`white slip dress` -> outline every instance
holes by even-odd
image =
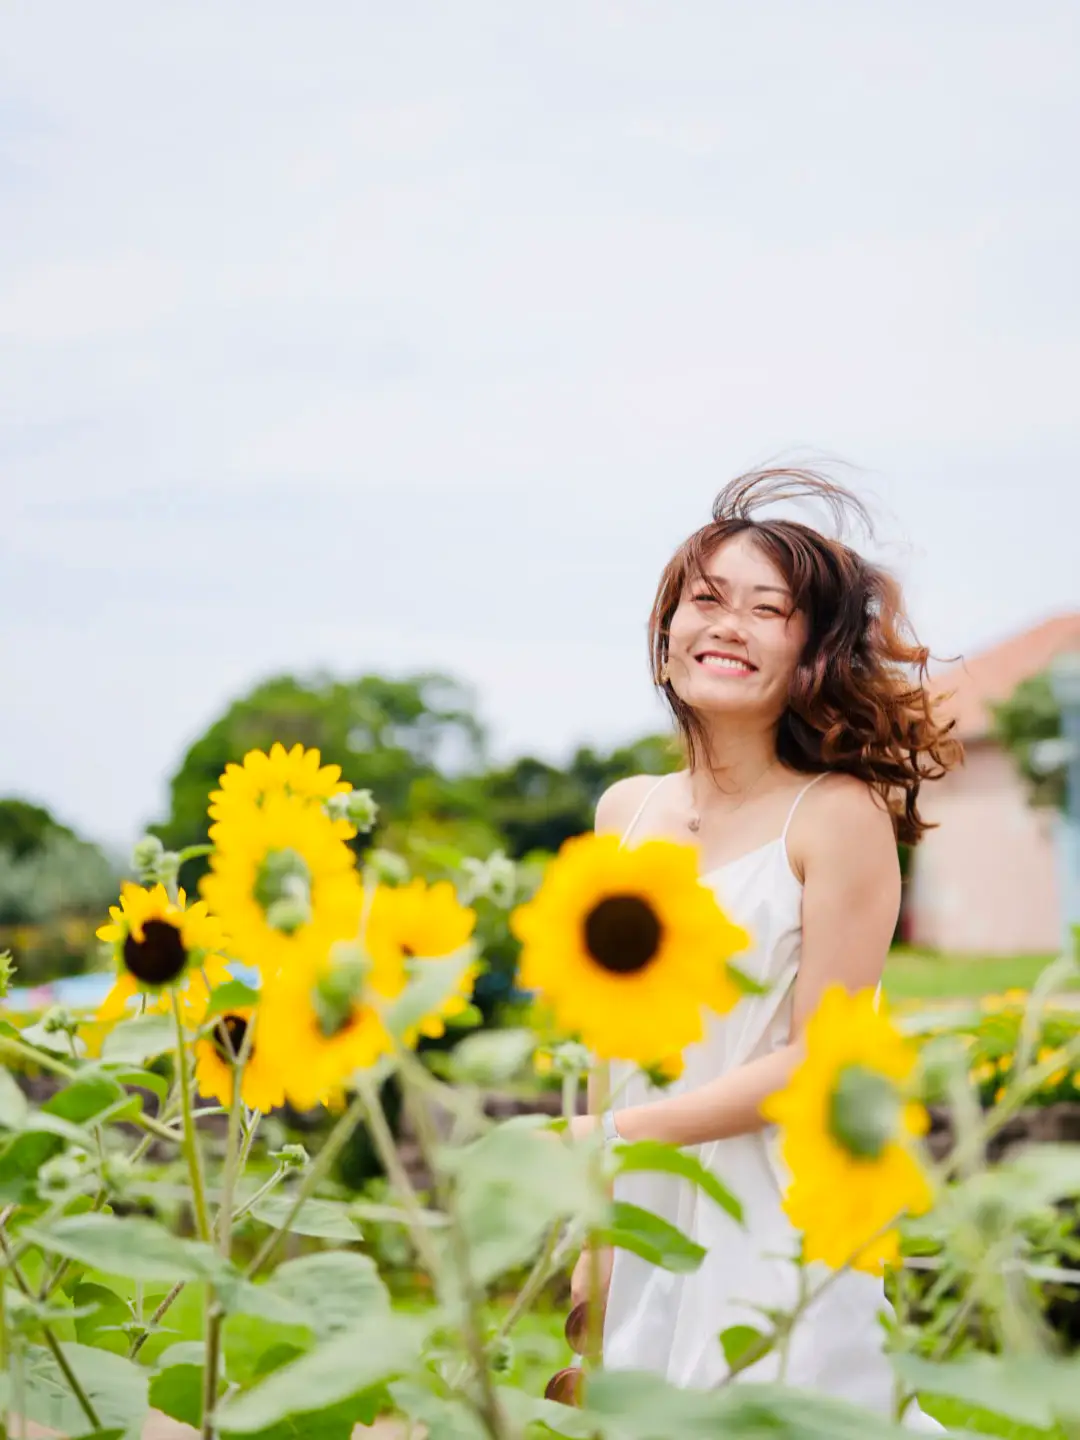
[[[797,1301],[799,1280],[794,1262],[800,1239],[782,1210],[781,1197],[787,1182],[773,1126],[759,1131],[692,1147],[703,1165],[716,1174],[741,1202],[745,1220],[741,1226],[694,1186],[674,1176],[637,1172],[617,1177],[615,1197],[658,1213],[707,1250],[702,1266],[692,1274],[672,1274],[620,1248],[615,1253],[604,1326],[604,1367],[656,1372],[680,1387],[711,1388],[724,1379],[728,1369],[718,1335],[734,1324],[766,1328],[761,1309],[791,1309]],[[636,1068],[620,1061],[610,1067],[615,1110],[694,1089],[788,1043],[802,938],[802,886],[788,862],[787,835],[797,805],[818,776],[797,794],[779,838],[701,876],[729,915],[751,933],[753,948],[737,957],[740,967],[769,988],[765,995],[744,997],[730,1014],[710,1020],[704,1039],[685,1051],[685,1073],[664,1092],[656,1091]],[[837,1279],[807,1311],[792,1332],[783,1369],[784,1382],[857,1403],[888,1416],[894,1407],[894,1382],[879,1318],[888,1308],[880,1278],[850,1271]],[[774,1352],[736,1377],[758,1382],[780,1379],[780,1357]],[[944,1434],[943,1428],[912,1404],[905,1413],[906,1428]],[[623,837],[629,842],[655,790],[652,786]],[[830,1272],[818,1263],[808,1267],[806,1280],[814,1287]]]

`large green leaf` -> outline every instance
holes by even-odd
[[[175,1042],[175,1022],[172,1016],[162,1014],[149,1014],[122,1021],[106,1036],[102,1048],[102,1057],[104,1061],[138,1065],[148,1059],[170,1050]]]
[[[309,1198],[304,1203],[297,1216],[289,1221],[289,1232],[310,1237],[351,1243],[361,1240],[361,1234],[347,1206],[336,1202]],[[266,1196],[255,1205],[250,1213],[258,1220],[274,1229],[284,1224],[294,1199],[288,1193],[280,1191]]]
[[[149,1090],[163,1104],[168,1096],[169,1083],[166,1077],[152,1070],[128,1065],[122,1062],[111,1062],[101,1066],[102,1072],[111,1076],[124,1085]]]
[[[742,1205],[713,1172],[708,1169],[691,1153],[659,1142],[646,1141],[617,1146],[616,1153],[619,1173],[656,1172],[679,1176],[698,1187],[734,1219],[741,1223],[743,1218]]]
[[[321,1252],[285,1262],[277,1268],[263,1289],[302,1310],[306,1309],[311,1315],[311,1326],[320,1340],[328,1339],[339,1332],[364,1323],[374,1317],[387,1315],[390,1310],[389,1296],[371,1257],[354,1252]]]
[[[84,1282],[76,1286],[71,1297],[76,1311],[91,1307],[91,1312],[75,1321],[76,1338],[82,1345],[94,1345],[121,1354],[127,1354],[129,1343],[123,1328],[133,1318],[131,1308],[123,1298],[110,1289],[98,1283]]]
[[[416,964],[415,975],[401,995],[388,1010],[387,1021],[392,1032],[400,1037],[417,1028],[422,1020],[440,1009],[444,1001],[456,992],[467,968],[475,962],[475,953],[470,945],[453,955],[436,959],[424,959]]]
[[[117,1079],[99,1070],[87,1070],[78,1074],[77,1078],[59,1091],[42,1107],[45,1111],[77,1124],[83,1124],[107,1110],[118,1102],[128,1098],[124,1089]]]
[[[601,1372],[590,1380],[585,1415],[594,1420],[594,1432],[614,1440],[708,1440],[721,1435],[726,1440],[905,1440],[912,1433],[886,1418],[856,1406],[815,1393],[774,1385],[739,1384],[712,1390],[679,1389],[655,1375],[636,1372]]]
[[[688,1273],[698,1270],[707,1251],[669,1222],[649,1211],[627,1202],[615,1201],[612,1223],[600,1232],[601,1239],[607,1244],[631,1251],[656,1266],[677,1273]]]
[[[124,1357],[98,1348],[69,1343],[62,1346],[62,1352],[97,1414],[101,1429],[127,1440],[139,1440],[148,1408],[148,1377],[146,1371]],[[25,1408],[28,1418],[57,1431],[62,1435],[84,1436],[94,1433],[85,1415],[73,1397],[53,1355],[42,1347],[29,1347],[25,1372]]]
[[[204,1019],[208,1021],[215,1016],[230,1012],[249,1009],[257,1005],[259,1001],[259,992],[238,979],[232,979],[212,990]]]
[[[455,1178],[460,1213],[469,1246],[473,1275],[478,1284],[486,1284],[505,1271],[530,1259],[546,1230],[557,1221],[571,1216],[598,1222],[606,1214],[606,1201],[589,1179],[590,1158],[583,1148],[569,1146],[557,1136],[511,1126],[500,1126],[467,1147],[440,1153],[439,1162]]]
[[[152,1407],[173,1418],[198,1429],[202,1421],[202,1393],[205,1347],[201,1342],[180,1342],[169,1347],[159,1358],[149,1385],[149,1400]]]
[[[207,1245],[178,1238],[153,1221],[140,1217],[121,1219],[98,1213],[62,1217],[46,1225],[26,1227],[24,1235],[46,1251],[78,1261],[104,1271],[142,1281],[167,1281],[205,1279],[228,1272],[224,1261]]]
[[[1059,1420],[1080,1421],[1080,1356],[1067,1359],[1038,1355],[1014,1356],[975,1355],[948,1364],[939,1364],[908,1354],[891,1356],[896,1373],[913,1389],[924,1393],[960,1400],[1029,1425],[1050,1428]]]
[[[29,1108],[27,1100],[21,1088],[11,1073],[6,1068],[0,1068],[0,1129],[18,1131],[25,1121]]]
[[[416,1367],[427,1325],[421,1318],[392,1314],[369,1317],[277,1371],[249,1391],[226,1401],[219,1411],[220,1428],[226,1433],[257,1434],[293,1416],[307,1413],[318,1414],[310,1402],[317,1397],[324,1411]]]
[[[520,1074],[528,1062],[536,1047],[536,1037],[531,1031],[524,1029],[504,1029],[477,1032],[460,1041],[451,1052],[448,1065],[450,1078],[460,1083],[486,1087],[495,1087],[506,1084]]]

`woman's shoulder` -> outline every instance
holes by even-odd
[[[650,774],[642,774],[624,778],[615,782],[603,793],[597,803],[595,815],[595,829],[597,833],[624,833],[631,823],[636,813],[652,791],[667,777]]]
[[[792,819],[790,850],[802,862],[813,853],[835,855],[842,852],[895,855],[895,820],[877,788],[855,776],[839,772],[832,772],[825,775],[809,789]]]

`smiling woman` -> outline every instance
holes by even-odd
[[[653,670],[683,738],[688,765],[677,775],[624,780],[601,799],[595,825],[623,847],[694,837],[699,881],[752,940],[738,965],[758,986],[728,1013],[710,1018],[704,1037],[684,1050],[682,1073],[662,1092],[620,1057],[608,1079],[619,1109],[573,1120],[573,1133],[697,1147],[699,1159],[743,1202],[744,1231],[677,1179],[628,1174],[616,1178],[616,1198],[659,1214],[695,1240],[707,1254],[696,1273],[672,1277],[622,1249],[599,1272],[610,1276],[603,1360],[609,1369],[655,1369],[679,1385],[710,1389],[728,1378],[728,1360],[716,1336],[793,1304],[799,1282],[794,1260],[810,1242],[805,1192],[792,1192],[767,1123],[770,1097],[786,1089],[800,1064],[807,1027],[824,995],[861,992],[852,1016],[871,1016],[899,905],[898,837],[914,843],[926,828],[917,808],[920,788],[959,758],[947,726],[936,718],[923,682],[928,653],[908,632],[897,582],[842,541],[792,519],[759,517],[760,508],[791,499],[824,501],[836,518],[865,512],[855,496],[807,471],[768,471],[739,479],[720,493],[710,522],[682,544],[661,577],[649,627]],[[894,1388],[876,1317],[886,1306],[879,1272],[885,1248],[865,1226],[889,1227],[892,1196],[886,1193],[882,1215],[865,1205],[848,1206],[828,1254],[850,1263],[791,1330],[784,1360],[788,1381],[889,1412]],[[796,1116],[796,1149],[829,1145],[831,1109],[811,1126]],[[744,1371],[753,1380],[775,1378],[779,1359],[771,1354]],[[592,1266],[586,1255],[575,1272],[574,1299],[586,1300]],[[913,1405],[904,1420],[911,1429],[938,1429]],[[852,1040],[874,1049],[870,1025]]]

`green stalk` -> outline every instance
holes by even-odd
[[[279,1245],[306,1201],[327,1174],[342,1151],[356,1126],[364,1116],[365,1102],[359,1094],[341,1116],[307,1172],[282,1223],[264,1242],[248,1267],[246,1274],[249,1279],[254,1277],[274,1255]]]
[[[202,1242],[210,1243],[212,1238],[206,1195],[201,1153],[194,1118],[191,1075],[186,1040],[178,995],[174,991],[172,996],[175,1025],[178,1074],[183,1121],[183,1148],[190,1176],[197,1233]]]

